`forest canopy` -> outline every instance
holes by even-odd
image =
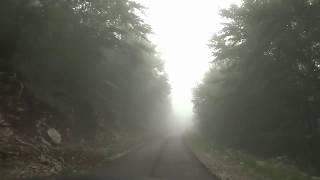
[[[226,20],[221,31],[211,39],[210,44],[213,59],[210,70],[206,75],[202,83],[194,91],[194,97],[195,111],[198,117],[200,127],[208,133],[213,140],[226,145],[247,150],[256,153],[272,155],[294,154],[297,158],[297,154],[305,159],[309,158],[309,162],[319,161],[317,154],[319,147],[319,113],[320,93],[320,47],[320,20],[320,5],[319,1],[295,0],[277,0],[273,1],[267,0],[244,0],[241,6],[233,6],[221,11],[221,16]]]
[[[0,8],[1,15],[0,20],[0,50],[1,70],[6,73],[14,74],[19,88],[16,94],[32,96],[47,106],[66,117],[61,123],[69,123],[74,134],[86,138],[92,138],[99,123],[111,125],[146,128],[155,124],[161,124],[162,116],[170,107],[168,98],[169,88],[166,75],[163,71],[163,63],[158,56],[154,46],[148,39],[151,29],[149,25],[145,23],[139,15],[143,13],[143,8],[140,4],[127,0],[22,0],[2,0]]]

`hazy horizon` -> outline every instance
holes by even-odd
[[[202,80],[203,76],[209,67],[209,63],[212,59],[209,49],[207,45],[209,40],[220,28],[221,19],[219,15],[219,9],[225,8],[234,3],[239,4],[241,0],[225,0],[227,1],[201,0],[196,2],[189,0],[177,0],[173,1],[165,0],[137,0],[147,8],[144,17],[147,23],[151,25],[154,33],[150,38],[156,46],[162,58],[165,62],[165,69],[168,74],[170,84],[172,89],[171,96],[172,104],[174,109],[175,115],[184,119],[188,119],[193,115],[192,94],[192,89]]]

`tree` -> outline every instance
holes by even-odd
[[[133,124],[138,127],[143,125],[151,117],[150,113],[159,108],[159,104],[167,99],[169,88],[161,61],[157,56],[154,47],[147,37],[151,30],[137,14],[144,9],[141,5],[129,0],[72,0],[68,1],[62,0],[4,0],[1,4],[1,11],[6,14],[0,18],[1,27],[5,27],[0,31],[1,47],[7,47],[0,52],[0,58],[4,59],[18,76],[20,81],[25,85],[25,93],[30,94],[68,118],[66,122],[72,127],[74,133],[81,138],[94,138],[98,124],[97,120],[102,118],[107,119],[106,123],[122,122],[123,126]]]
[[[215,36],[210,43],[214,58],[212,67],[202,83],[195,91],[194,96],[195,110],[200,120],[200,124],[211,134],[213,138],[225,144],[243,148],[256,152],[272,154],[279,154],[293,152],[292,148],[298,151],[305,147],[307,141],[306,137],[316,137],[318,132],[317,120],[320,116],[316,110],[320,103],[319,90],[319,59],[319,35],[320,25],[318,20],[320,5],[318,1],[282,0],[273,1],[265,0],[244,0],[241,6],[234,6],[221,11],[221,15],[228,20],[223,26],[222,31]]]

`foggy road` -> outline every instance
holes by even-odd
[[[148,179],[171,180],[216,180],[203,166],[183,143],[183,141],[178,137],[168,139],[158,140],[144,146],[135,151],[121,159],[115,161],[108,165],[100,172],[108,177],[119,179],[141,179],[145,178]]]

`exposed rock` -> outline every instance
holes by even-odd
[[[10,137],[14,134],[12,130],[8,127],[1,128],[0,126],[0,138],[6,138]]]
[[[62,139],[60,134],[56,129],[52,128],[51,128],[47,130],[47,133],[50,138],[51,141],[55,144],[56,144],[56,145],[61,143]]]
[[[11,125],[5,121],[6,120],[0,119],[0,127],[7,127]],[[1,115],[0,117],[1,119]]]
[[[41,163],[45,164],[49,164],[50,162],[50,161],[46,156],[42,154],[42,156],[41,154],[39,158]]]
[[[42,143],[48,146],[52,146],[51,145],[48,141],[41,137],[41,139],[40,139]]]

